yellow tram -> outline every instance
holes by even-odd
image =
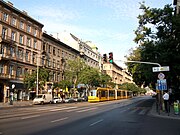
[[[117,89],[105,88],[98,87],[97,89],[91,90],[90,91],[90,95],[88,97],[88,102],[97,102],[104,101],[115,100],[122,99],[131,98],[132,96],[132,92],[130,91]]]

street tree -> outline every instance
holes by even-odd
[[[88,67],[84,68],[80,74],[79,81],[81,84],[85,84],[87,90],[89,90],[93,87],[97,87],[100,86],[100,80],[101,82],[100,74],[99,70],[92,67],[86,66]]]
[[[33,74],[27,73],[24,75],[24,83],[27,89],[30,90],[34,89],[36,88],[37,80],[37,71],[35,72],[31,73]],[[45,84],[48,80],[49,75],[47,69],[43,68],[39,68],[38,76],[39,88],[39,89],[43,89]]]
[[[83,70],[83,69],[87,67],[87,66],[84,61],[84,60],[78,57],[76,59],[72,60],[68,60],[65,67],[65,80],[67,80],[71,83],[73,84],[73,88],[77,88],[76,87],[79,83],[79,78],[80,74]]]
[[[163,9],[157,8],[152,8],[148,7],[143,3],[141,3],[140,6],[143,12],[143,13],[138,16],[139,24],[138,28],[134,31],[136,36],[134,40],[138,45],[138,47],[130,53],[127,57],[128,60],[134,60],[152,62],[157,63],[157,62],[163,66],[169,66],[170,68],[170,72],[166,72],[165,74],[167,78],[169,86],[173,86],[177,87],[180,82],[180,66],[178,62],[180,61],[180,16],[178,15],[174,15],[174,11],[173,7],[170,6],[172,5],[165,5]],[[145,84],[146,85],[153,84],[153,85],[155,89],[155,83],[157,79],[157,74],[152,72],[152,65],[139,64],[135,63],[126,63],[128,67],[128,70],[132,73],[134,81],[139,85]]]

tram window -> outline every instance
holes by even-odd
[[[110,97],[114,97],[115,95],[115,91],[111,91],[113,90],[109,91],[109,95]]]
[[[93,92],[92,91],[90,95],[93,96]]]
[[[123,96],[126,96],[125,91],[123,91]]]
[[[101,91],[101,97],[105,97],[105,91]]]
[[[117,96],[121,96],[121,91],[117,91]]]

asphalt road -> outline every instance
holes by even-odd
[[[5,135],[93,135],[91,134],[98,135],[146,135],[180,135],[180,120],[176,120],[160,118],[154,117],[150,115],[150,111],[153,103],[154,103],[154,99],[146,97],[140,97],[138,98],[108,102],[94,103],[86,103],[88,102],[80,103],[63,104],[53,105],[39,105],[31,107],[26,107],[9,109],[5,109],[0,111],[0,134]]]

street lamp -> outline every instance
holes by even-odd
[[[36,95],[38,95],[38,88],[39,90],[38,86],[39,82],[38,78],[40,77],[38,77],[39,75],[38,71],[39,72],[38,57],[37,56],[37,72],[36,85]]]

